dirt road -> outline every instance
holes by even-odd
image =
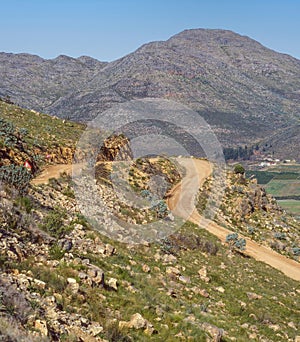
[[[213,222],[202,217],[197,211],[195,207],[195,197],[199,188],[204,181],[210,174],[212,170],[210,163],[204,160],[185,158],[181,158],[177,160],[186,170],[186,174],[181,182],[178,184],[169,192],[170,196],[167,200],[167,204],[174,214],[203,227],[216,236],[224,243],[226,237],[231,231]],[[257,243],[248,238],[244,237],[247,242],[244,253],[281,271],[287,276],[293,279],[300,281],[300,263],[285,257],[268,248]],[[60,174],[64,172],[68,174],[72,174],[74,165],[61,164],[47,167],[38,177],[32,180],[32,184],[37,185],[47,183],[50,178],[59,178]],[[80,172],[84,164],[77,164],[75,168],[75,172]]]
[[[36,185],[38,185],[48,183],[49,179],[54,178],[59,178],[61,173],[66,173],[70,175],[71,175],[73,171],[79,172],[85,164],[73,164],[75,165],[69,164],[60,164],[56,165],[53,165],[49,166],[39,175],[31,181],[31,184]]]
[[[168,206],[172,210],[173,214],[179,216],[203,227],[216,236],[223,242],[225,242],[226,236],[232,232],[212,221],[204,219],[196,210],[195,205],[195,195],[207,176],[208,177],[212,170],[211,165],[206,160],[188,159],[181,158],[177,161],[186,168],[186,174],[181,183],[177,184],[170,192],[170,196],[167,201]],[[265,263],[279,270],[292,279],[300,281],[300,263],[290,259],[270,249],[255,242],[248,238],[244,237],[246,240],[246,247],[245,254]]]

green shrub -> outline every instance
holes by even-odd
[[[13,186],[15,188],[21,193],[25,192],[27,189],[31,180],[32,176],[30,172],[25,168],[25,167],[12,164],[11,165],[3,166],[0,167],[0,181],[1,181],[8,184]]]
[[[286,234],[281,232],[276,232],[274,235],[275,238],[281,240],[286,240]]]
[[[238,233],[231,233],[226,236],[226,243],[228,243],[231,248],[235,248],[242,251],[243,250],[245,250],[246,244],[246,240],[243,238],[239,238]]]
[[[40,224],[40,228],[44,230],[52,236],[56,238],[60,238],[61,237],[70,231],[71,227],[69,226],[65,226],[64,223],[64,219],[66,215],[63,211],[59,210],[53,210],[48,213],[48,214],[43,220],[41,226]]]
[[[45,282],[46,283],[48,288],[52,288],[55,292],[59,292],[62,293],[65,289],[67,285],[67,280],[56,272],[57,271],[50,270],[49,268],[42,266],[35,266],[37,267],[32,267],[31,270],[34,275],[34,277],[39,279]]]
[[[235,165],[234,169],[234,173],[237,174],[244,174],[245,172],[245,168],[240,164],[236,164],[238,165]]]
[[[109,341],[114,342],[128,342],[132,341],[132,339],[125,335],[119,328],[118,324],[113,322],[113,323],[108,324],[105,328],[106,333],[105,336]]]
[[[20,128],[19,130],[19,134],[24,137],[24,136],[28,135],[28,129],[26,128]]]
[[[49,252],[50,258],[54,260],[59,260],[63,257],[66,252],[65,250],[61,249],[61,247],[59,245],[55,244],[50,248]]]
[[[300,248],[298,247],[293,247],[292,249],[293,255],[298,256],[300,256]]]
[[[0,119],[0,136],[5,136],[14,134],[15,128],[13,124],[12,123],[5,120],[1,118]]]
[[[33,207],[33,205],[31,199],[28,197],[19,197],[15,200],[15,204],[19,207],[26,211],[26,213],[30,213]]]
[[[10,147],[14,147],[17,143],[17,139],[14,135],[10,135],[6,137],[5,136],[4,144],[5,146]]]

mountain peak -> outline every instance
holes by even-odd
[[[101,64],[103,66],[104,66],[109,63],[107,62],[103,62],[89,56],[85,56],[85,55],[77,58],[77,60],[90,67],[94,67]]]
[[[219,45],[220,46],[226,46],[228,45],[238,47],[245,46],[247,45],[251,48],[258,47],[262,48],[263,46],[258,42],[251,38],[247,36],[241,35],[230,30],[220,29],[200,29],[188,29],[181,32],[171,37],[168,41],[172,43],[178,41],[187,41],[200,43],[205,44],[209,46]]]
[[[185,30],[173,36],[167,40],[145,44],[134,52],[111,63],[104,63],[87,56],[75,58],[62,55],[52,60],[43,60],[42,64],[29,55],[0,55],[0,77],[1,81],[0,94],[10,94],[13,101],[25,107],[80,121],[89,121],[101,112],[117,103],[133,99],[150,97],[165,98],[183,103],[201,114],[214,129],[224,146],[250,145],[286,127],[293,127],[299,120],[300,61],[290,56],[278,53],[265,47],[255,40],[229,30],[200,28]],[[295,148],[293,158],[299,159],[299,149]]]

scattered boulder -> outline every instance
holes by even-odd
[[[117,279],[113,278],[109,278],[107,284],[108,286],[116,291],[118,290],[118,284]]]
[[[176,275],[176,276],[180,275],[180,271],[177,267],[169,266],[166,269],[166,273],[169,275]]]
[[[148,273],[150,273],[150,267],[148,265],[144,264],[142,267],[143,272]]]
[[[92,322],[89,327],[88,329],[88,333],[92,335],[92,336],[96,336],[102,332],[103,331],[103,327],[97,322]]]
[[[191,283],[191,281],[190,277],[181,275],[178,279],[183,283],[187,284]]]
[[[221,292],[219,293],[224,293],[225,291],[225,289],[221,286],[217,287],[216,286],[216,291]]]
[[[206,266],[203,266],[198,272],[199,275],[201,280],[207,283],[211,280],[210,279],[207,275],[207,270]]]
[[[144,332],[149,335],[151,335],[154,333],[154,329],[152,324],[144,318],[143,318],[141,314],[137,313],[133,315],[132,315],[130,320],[129,322],[125,321],[120,321],[119,324],[119,328],[122,329],[144,329]]]
[[[247,292],[247,295],[250,300],[254,300],[261,299],[262,297],[262,296],[252,292]]]
[[[35,329],[37,329],[43,336],[47,336],[48,335],[48,331],[47,324],[45,320],[41,320],[39,319],[35,321],[34,324]]]
[[[79,289],[79,285],[76,280],[77,279],[71,278],[67,278],[68,288],[68,290],[69,288],[72,294],[77,294],[77,293]]]
[[[205,322],[200,324],[201,328],[211,336],[213,338],[209,341],[214,342],[220,342],[222,341],[222,337],[224,334],[224,330],[219,328],[212,324]]]
[[[175,257],[173,254],[165,254],[162,258],[162,260],[163,262],[168,264],[169,263],[173,264],[174,263],[177,261],[176,255]]]

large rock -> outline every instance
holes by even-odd
[[[79,289],[79,285],[76,280],[77,279],[71,278],[67,278],[68,288],[68,290],[69,288],[72,294],[77,294],[77,293]]]
[[[48,331],[47,324],[45,320],[41,320],[39,319],[35,321],[34,325],[35,329],[37,329],[42,335],[46,336],[48,335]]]
[[[205,322],[203,323],[201,323],[201,328],[208,333],[213,338],[209,341],[212,342],[220,342],[222,341],[222,337],[224,334],[224,330],[219,328],[212,324]]]
[[[181,272],[180,271],[177,267],[169,266],[167,267],[166,268],[166,274],[171,275],[179,276]]]
[[[141,314],[137,313],[133,315],[132,314],[130,321],[128,322],[124,321],[120,321],[119,324],[119,328],[122,329],[144,329],[144,332],[149,335],[153,334],[154,330],[153,325],[148,321],[144,318],[143,318]]]

